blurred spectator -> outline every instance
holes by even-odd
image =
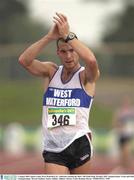
[[[7,126],[4,132],[4,144],[3,142],[5,152],[11,153],[16,155],[20,155],[20,154],[25,152],[24,141],[24,129],[22,125],[16,122],[14,123],[12,123]]]
[[[119,154],[120,162],[119,166],[112,171],[112,173],[129,173],[129,168],[131,165],[131,151],[132,139],[134,135],[134,105],[133,107],[130,98],[127,96],[123,99],[121,107],[116,111],[113,119],[113,123],[117,137],[117,139],[119,147]]]

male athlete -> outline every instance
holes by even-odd
[[[95,92],[95,83],[99,75],[98,65],[97,64],[96,59],[92,51],[79,40],[74,33],[70,32],[69,24],[66,16],[60,13],[56,13],[53,18],[54,24],[50,30],[47,35],[46,35],[38,41],[33,44],[24,51],[21,55],[19,59],[20,64],[26,68],[29,72],[37,76],[40,76],[44,78],[47,84],[47,89],[44,94],[43,103],[43,114],[42,118],[44,142],[44,148],[43,155],[45,163],[45,174],[88,174],[90,170],[90,159],[92,155],[91,135],[91,131],[88,125],[89,113]],[[37,55],[52,41],[57,41],[57,55],[59,56],[62,65],[59,66],[52,62],[47,61],[41,62],[36,59]],[[85,67],[81,67],[79,59],[81,59],[85,65]]]

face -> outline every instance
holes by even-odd
[[[66,69],[72,69],[77,67],[78,65],[79,67],[79,57],[78,55],[69,44],[62,42],[59,43],[59,48],[57,49],[57,53],[61,61],[61,62]]]

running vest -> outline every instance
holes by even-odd
[[[57,70],[49,84],[49,85],[44,95],[43,100],[43,111],[42,118],[43,128],[44,150],[54,152],[61,152],[67,147],[76,139],[90,132],[91,132],[88,125],[89,114],[93,99],[93,97],[89,96],[84,90],[81,84],[80,79],[80,72],[84,70],[84,67],[80,67],[73,75],[70,80],[66,83],[62,82],[61,77],[63,69],[63,66],[59,66],[58,70]]]

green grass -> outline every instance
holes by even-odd
[[[110,129],[112,125],[112,121],[113,109],[112,111],[111,107],[102,105],[103,104],[95,104],[97,103],[93,104],[91,111],[89,120],[89,124],[91,127],[101,129],[99,128],[106,129]]]
[[[1,124],[5,124],[16,121],[26,125],[34,124],[33,125],[39,124],[41,119],[42,103],[43,90],[41,82],[37,81],[38,80],[33,81],[29,80],[29,81],[12,81],[1,82],[0,93],[0,122]]]

